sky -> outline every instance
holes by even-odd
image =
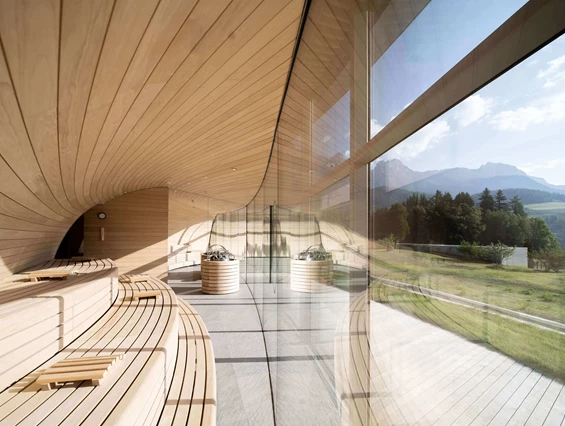
[[[514,165],[532,176],[541,177],[556,185],[565,185],[565,35],[541,50],[376,160],[399,159],[410,168],[420,171],[456,167],[476,168],[487,162],[498,162]],[[381,129],[523,5],[526,0],[432,0],[411,25],[375,64],[372,71],[372,135]]]

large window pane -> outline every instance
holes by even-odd
[[[406,11],[405,2],[391,3],[377,19],[372,32],[372,39],[371,96],[371,138],[377,133],[488,36],[522,6],[527,0],[431,0],[399,36],[395,39],[393,29],[402,30],[403,18],[417,12],[415,4]],[[421,5],[427,2],[413,2]]]
[[[538,370],[548,378],[565,378],[565,296],[565,146],[565,38],[561,37],[371,163],[371,235],[374,245],[371,253],[372,295],[375,301],[413,316],[437,328],[452,332],[474,344],[482,343],[508,363],[516,362],[528,369]]]

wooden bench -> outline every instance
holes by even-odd
[[[50,390],[52,385],[58,385],[59,383],[78,382],[90,380],[94,386],[99,386],[109,370],[115,363],[115,362],[124,358],[124,354],[117,354],[119,355],[72,358],[63,359],[57,362],[45,370],[35,382],[40,385],[42,390]]]
[[[145,275],[130,275],[126,276],[122,276],[121,280],[124,282],[134,283],[141,282],[147,282],[147,281],[149,277]]]
[[[134,301],[135,300],[136,300],[148,298],[157,298],[161,296],[161,295],[160,291],[135,291],[132,297]]]
[[[53,270],[45,269],[47,270],[42,270],[30,272],[27,275],[30,280],[34,282],[37,282],[43,279],[67,279],[71,275],[78,275],[78,270]]]
[[[188,304],[179,298],[178,302],[181,322],[179,326],[179,347],[173,380],[159,424],[164,426],[181,424],[198,425],[216,425],[216,378],[214,354],[209,334],[205,325],[198,313]]]
[[[82,262],[89,261],[95,261],[99,259],[100,258],[81,256],[74,256],[69,260],[74,261],[84,261]]]
[[[96,322],[104,312],[108,310],[117,296],[117,267],[108,259],[91,262],[71,262],[67,260],[55,260],[42,265],[37,269],[52,271],[53,274],[78,271],[81,275],[71,276],[66,280],[30,282],[26,280],[28,274],[18,274],[0,281],[0,391],[5,388],[46,361]]]
[[[176,295],[166,284],[152,277],[144,277],[145,281],[130,283],[129,277],[120,277],[118,299],[104,315],[89,329],[45,364],[0,394],[0,423],[30,425],[41,423],[46,425],[107,424],[153,425],[165,418],[164,407],[179,406],[172,418],[181,419],[181,412],[189,424],[215,424],[215,400],[215,383],[213,353],[205,326],[190,307],[182,302],[179,310]],[[100,386],[93,386],[92,382],[67,383],[60,387],[49,390],[40,390],[42,383],[37,380],[49,367],[62,360],[77,360],[95,356],[109,356],[122,353],[126,356],[108,372]],[[158,292],[161,296],[134,300],[134,292]],[[195,331],[186,332],[189,322]],[[191,379],[193,391],[187,394]],[[190,401],[186,410],[186,397]]]

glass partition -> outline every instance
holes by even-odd
[[[422,379],[395,383],[400,393],[409,392],[419,398],[420,411],[401,404],[390,414],[408,413],[407,423],[429,423],[455,418],[454,411],[467,421],[474,419],[468,411],[474,407],[486,411],[481,422],[499,424],[523,415],[515,401],[528,401],[532,404],[556,402],[551,385],[565,379],[565,251],[564,227],[565,217],[565,107],[565,38],[561,37],[459,104],[371,163],[371,296],[381,317],[395,319],[416,330],[388,340],[390,345],[405,344],[406,339],[414,339],[388,368],[411,371]],[[495,399],[495,392],[507,392],[508,398],[497,401],[504,412],[489,411],[489,397]],[[517,396],[523,392],[541,392],[537,397]],[[386,333],[373,326],[372,333]],[[447,393],[437,382],[451,389]],[[377,362],[388,363],[377,356]]]
[[[252,296],[263,332],[275,424],[324,424],[322,425],[472,423],[507,422],[521,417],[521,402],[551,404],[564,392],[560,380],[565,379],[563,285],[565,222],[561,204],[565,204],[565,146],[560,139],[565,133],[565,44],[560,38],[470,97],[471,88],[452,103],[458,105],[419,130],[418,117],[406,119],[402,132],[413,135],[402,141],[393,128],[387,136],[395,147],[374,160],[380,145],[375,135],[409,104],[423,97],[433,109],[450,93],[428,91],[433,84],[472,51],[475,67],[487,73],[494,69],[492,63],[482,62],[476,47],[527,2],[523,0],[374,2],[328,0],[311,3],[278,122],[271,158],[262,185],[245,210],[217,216],[210,241],[220,241],[244,258],[246,287]],[[535,402],[528,395],[541,395]]]

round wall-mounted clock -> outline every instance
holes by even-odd
[[[103,212],[99,212],[98,214],[98,218],[101,220],[103,220],[107,217],[106,213]]]

